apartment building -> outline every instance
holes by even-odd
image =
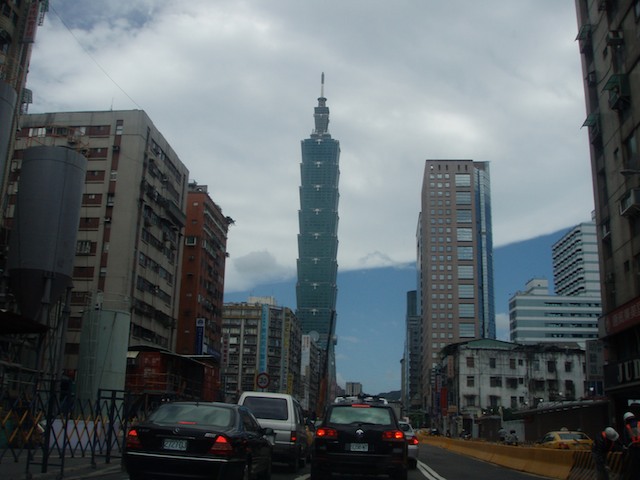
[[[296,315],[290,308],[277,305],[274,297],[250,297],[247,302],[224,304],[222,326],[223,341],[222,362],[222,386],[227,400],[236,401],[242,392],[260,390],[292,394],[299,398],[303,397],[300,366],[301,362],[302,334]]]
[[[599,322],[600,337],[605,344],[604,388],[606,394],[612,402],[614,418],[620,418],[637,400],[640,383],[640,265],[640,244],[637,240],[640,229],[640,157],[639,153],[640,113],[640,2],[636,0],[576,0],[577,24],[577,44],[582,63],[586,110],[586,117],[583,126],[588,128],[598,242],[602,299],[602,316]]]
[[[4,224],[10,230],[15,212],[22,159],[29,148],[37,146],[64,147],[80,153],[87,159],[87,165],[73,268],[73,288],[71,292],[63,363],[66,375],[73,380],[82,368],[90,379],[104,378],[103,370],[111,364],[109,345],[145,346],[171,350],[175,350],[180,286],[180,276],[188,183],[188,169],[143,110],[123,111],[69,112],[24,115],[17,135],[15,149],[11,160],[7,191],[8,205],[4,212]],[[112,375],[124,381],[124,364],[119,362]],[[98,352],[106,352],[107,360],[96,357]],[[83,335],[85,348],[81,354]],[[98,384],[91,384],[91,392]]]

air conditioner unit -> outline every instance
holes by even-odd
[[[623,32],[620,30],[613,30],[608,32],[607,39],[607,45],[612,46],[618,46],[622,44],[623,42]]]

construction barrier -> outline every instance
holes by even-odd
[[[512,469],[559,480],[597,480],[597,474],[590,450],[577,451],[553,449],[531,446],[513,446],[478,440],[465,440],[439,436],[430,436],[419,434],[420,441],[437,447],[448,449],[453,452]],[[611,480],[622,480],[622,475],[625,470],[625,457],[620,453],[609,453],[608,458],[608,464]]]

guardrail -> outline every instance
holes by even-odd
[[[469,440],[457,439],[441,436],[428,436],[419,432],[418,436],[422,442],[468,456],[516,470],[560,480],[597,480],[597,474],[590,450],[573,451],[567,450],[558,450],[532,446],[512,446],[478,440]],[[610,469],[610,480],[620,479],[625,471],[626,460],[623,454],[615,452],[608,454],[607,464]]]

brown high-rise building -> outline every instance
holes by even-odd
[[[421,211],[417,236],[420,299],[418,303],[422,325],[422,368],[423,402],[426,409],[439,409],[442,395],[447,393],[439,390],[437,367],[441,350],[450,344],[477,338],[496,338],[493,280],[492,236],[489,166],[488,162],[475,162],[471,160],[426,160],[423,180]]]
[[[577,39],[582,62],[587,117],[583,126],[588,127],[599,257],[602,306],[602,316],[599,322],[599,334],[605,345],[604,389],[607,396],[612,400],[613,414],[618,421],[637,399],[640,386],[640,120],[640,3],[636,0],[576,0],[578,27]],[[636,404],[635,414],[640,414]]]
[[[219,380],[221,352],[221,337],[225,266],[227,253],[226,249],[228,228],[232,220],[224,216],[221,209],[210,197],[207,186],[190,183],[188,187],[184,248],[180,297],[180,307],[176,339],[176,353],[187,355],[201,355],[210,359],[216,368],[216,380]]]

